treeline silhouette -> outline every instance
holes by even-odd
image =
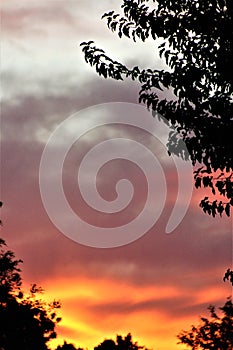
[[[56,314],[61,306],[59,302],[55,301],[48,303],[41,299],[41,293],[43,290],[34,283],[29,292],[25,293],[22,288],[22,284],[21,271],[19,266],[22,261],[16,259],[14,253],[8,249],[4,240],[0,238],[0,350],[50,350],[49,341],[57,337],[56,326],[62,319]],[[232,350],[233,346],[233,307],[232,300],[228,299],[224,305],[220,309],[222,315],[218,315],[214,307],[210,305],[210,319],[205,318],[201,318],[201,323],[196,327],[192,326],[191,331],[183,331],[178,335],[179,343],[185,344],[193,350],[200,349]],[[106,339],[93,349],[95,350],[147,350],[146,346],[141,346],[134,342],[130,333],[125,336],[117,335],[115,341],[111,339]],[[65,342],[61,345],[57,346],[56,350],[84,350],[81,348],[76,348],[73,344]]]

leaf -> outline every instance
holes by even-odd
[[[228,202],[225,207],[225,212],[228,217],[230,216],[230,205]]]
[[[101,18],[102,19],[106,17],[112,16],[114,12],[115,11],[109,11],[111,12],[105,13],[103,14]]]
[[[199,177],[197,177],[195,183],[195,187],[197,188],[201,187],[201,178]]]

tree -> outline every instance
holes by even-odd
[[[93,349],[96,350],[137,350],[142,349],[147,350],[144,346],[140,346],[136,343],[138,342],[133,342],[131,334],[130,333],[124,337],[120,336],[122,335],[117,335],[116,337],[116,341],[115,341],[111,339],[106,339],[100,344]]]
[[[225,306],[218,308],[221,310],[222,316],[218,315],[215,310],[215,307],[211,306],[209,308],[211,319],[201,317],[201,323],[197,327],[193,325],[190,331],[183,331],[178,335],[179,343],[186,345],[194,350],[204,349],[207,350],[232,350],[233,346],[233,305],[231,299],[228,299],[224,305]]]
[[[16,260],[13,252],[9,250],[4,249],[6,246],[5,241],[0,238],[0,303],[4,303],[9,299],[11,299],[19,293],[22,282],[21,280],[19,264],[23,261],[19,260]]]
[[[0,239],[0,350],[13,350],[17,349],[32,350],[47,350],[47,344],[49,340],[56,337],[55,326],[61,319],[57,317],[56,310],[60,307],[60,303],[54,301],[49,304],[38,298],[38,294],[42,292],[42,289],[33,284],[30,291],[27,296],[23,291],[21,287],[22,283],[19,265],[22,261],[15,259],[14,253],[6,249],[6,245],[4,240]]]
[[[69,343],[68,344],[65,340],[63,344],[63,345],[60,346],[60,345],[55,349],[58,350],[84,350],[80,348],[76,349],[76,348],[73,344]]]
[[[104,14],[109,29],[118,33],[119,37],[125,36],[135,41],[139,39],[145,41],[151,36],[158,45],[159,55],[164,58],[168,66],[167,70],[130,68],[108,57],[103,50],[96,47],[92,41],[82,43],[85,59],[90,65],[95,66],[97,73],[105,78],[112,78],[116,80],[122,80],[128,77],[140,83],[139,102],[143,102],[152,112],[155,117],[161,115],[166,119],[173,128],[168,141],[168,151],[184,158],[191,157],[192,163],[198,167],[194,173],[195,188],[206,187],[212,192],[211,197],[207,196],[201,200],[200,205],[204,212],[213,216],[225,214],[230,217],[230,209],[233,205],[233,145],[232,141],[233,129],[233,101],[232,97],[233,77],[232,63],[233,59],[233,2],[229,0],[159,0],[155,1],[143,0],[122,0],[123,16],[112,11]],[[170,89],[174,94],[174,100],[159,99],[158,90]],[[181,146],[180,139],[184,140],[190,155],[184,154]]]
[[[94,346],[94,350],[116,350],[117,348],[117,347],[115,343],[112,339],[105,339],[102,343],[95,347]]]

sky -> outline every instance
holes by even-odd
[[[139,86],[129,81],[119,82],[102,79],[85,62],[79,44],[83,41],[93,40],[111,56],[129,66],[160,68],[165,65],[158,57],[156,46],[151,40],[145,43],[133,43],[127,39],[120,39],[108,30],[105,22],[101,20],[102,13],[114,9],[119,10],[121,1],[65,0],[19,1],[11,0],[1,4],[1,72],[2,90],[1,117],[2,121],[1,152],[2,173],[1,180],[2,199],[4,203],[2,214],[3,226],[2,235],[11,250],[23,261],[22,272],[25,288],[34,282],[46,289],[43,297],[47,300],[60,299],[62,321],[57,328],[58,338],[50,344],[52,348],[66,340],[78,346],[91,349],[107,338],[115,338],[116,334],[125,335],[131,331],[134,340],[150,349],[159,350],[177,350],[185,347],[177,344],[176,336],[180,331],[198,323],[199,316],[207,314],[206,308],[211,304],[221,307],[231,292],[230,285],[221,281],[225,271],[232,263],[232,224],[229,218],[213,218],[204,214],[198,206],[199,201],[203,196],[203,192],[194,190],[185,216],[171,234],[166,234],[166,226],[174,206],[178,190],[178,180],[175,164],[168,156],[164,147],[164,135],[160,141],[144,130],[131,125],[105,125],[85,133],[72,144],[64,160],[62,178],[63,191],[74,215],[96,227],[110,229],[123,226],[138,217],[147,199],[147,187],[143,171],[131,162],[138,154],[136,144],[129,143],[129,138],[151,150],[160,163],[165,175],[166,192],[157,189],[157,195],[166,193],[163,211],[158,209],[162,196],[151,202],[147,212],[148,216],[158,215],[157,221],[136,240],[134,231],[129,229],[126,234],[133,242],[116,247],[102,248],[85,245],[71,239],[55,225],[44,205],[40,190],[40,164],[43,151],[55,129],[70,117],[79,113],[73,124],[67,124],[65,138],[56,139],[52,149],[57,155],[65,144],[67,135],[71,137],[81,127],[88,129],[100,114],[100,120],[111,109],[113,120],[117,118],[117,107],[112,103],[121,102],[125,114],[135,107],[135,119],[140,121],[142,110],[138,103]],[[78,170],[84,155],[99,143],[118,137],[118,150],[123,143],[119,138],[127,138],[123,159],[112,159],[99,170],[96,180],[99,193],[107,201],[114,201],[117,196],[116,183],[123,178],[130,180],[134,187],[132,201],[121,210],[105,213],[89,207],[82,198],[77,179]],[[54,198],[54,216],[69,229],[75,227]],[[43,178],[47,180],[48,194],[57,178],[52,158],[51,165]],[[147,176],[154,181],[152,186],[164,185],[164,181],[159,182],[160,168],[157,163],[156,168],[150,167]],[[99,152],[97,157],[91,155],[92,165],[98,167],[99,156],[110,157],[112,150],[111,145]],[[83,181],[88,192],[94,169],[87,169]],[[144,165],[150,164],[149,153],[136,158]],[[80,233],[84,240],[88,237],[88,231],[81,226]],[[164,129],[156,124],[153,131],[158,135]],[[127,188],[123,187],[123,200],[130,195]],[[187,196],[182,183],[184,202]],[[185,208],[185,203],[181,201],[180,206]],[[135,229],[141,230],[140,222]]]

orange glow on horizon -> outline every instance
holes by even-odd
[[[63,344],[64,340],[73,344],[77,347],[91,350],[107,338],[115,339],[117,334],[125,335],[131,333],[134,341],[137,341],[139,345],[145,345],[148,349],[159,350],[175,350],[181,349],[181,345],[177,345],[178,341],[177,336],[183,329],[188,330],[192,324],[198,324],[200,314],[192,315],[187,313],[187,315],[172,315],[172,317],[159,307],[145,308],[134,309],[134,306],[152,300],[160,302],[160,298],[169,300],[169,299],[179,297],[183,296],[182,290],[171,286],[167,287],[163,286],[135,286],[125,283],[104,279],[94,281],[87,278],[47,280],[43,282],[43,286],[46,290],[42,298],[48,302],[52,300],[61,300],[62,306],[58,314],[62,317],[62,321],[56,327],[58,337],[49,343],[53,350],[59,345]],[[194,298],[194,306],[205,303],[208,308],[210,298],[218,299],[223,296],[223,289],[219,288],[211,290],[211,288],[196,294]],[[206,314],[207,310],[204,308],[200,315]],[[123,308],[126,304],[126,310]],[[118,310],[118,303],[120,307]]]

